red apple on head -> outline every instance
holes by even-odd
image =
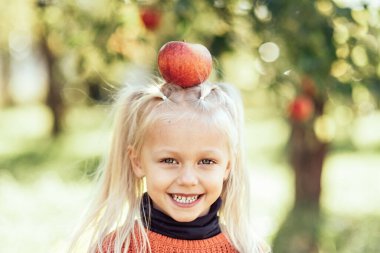
[[[161,19],[161,12],[157,9],[150,7],[146,7],[148,8],[145,8],[140,11],[140,17],[145,27],[149,30],[153,31],[157,29],[160,23]]]
[[[162,76],[166,82],[175,84],[185,88],[197,85],[205,81],[210,75],[212,68],[212,56],[206,47],[200,44],[195,44],[178,41],[173,41],[165,44],[160,50],[158,56],[158,67]]]
[[[289,109],[290,118],[298,122],[303,122],[309,120],[312,115],[314,111],[314,107],[313,103],[310,98],[309,98],[305,96],[298,96],[295,100],[291,102],[288,109]]]

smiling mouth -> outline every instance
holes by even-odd
[[[184,195],[174,194],[170,194],[170,195],[175,202],[182,204],[191,204],[197,201],[202,195]]]

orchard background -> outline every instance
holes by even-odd
[[[61,252],[91,195],[94,184],[93,173],[107,148],[111,123],[110,110],[115,92],[123,85],[151,82],[158,76],[156,61],[158,49],[170,39],[204,44],[215,58],[211,81],[225,81],[237,86],[242,91],[246,112],[247,146],[253,184],[255,231],[271,244],[275,253],[354,252],[380,253],[380,113],[379,108],[380,86],[380,5],[378,1],[310,0],[265,1],[221,0],[192,1],[188,0],[143,1],[69,0],[63,1],[35,0],[16,0],[0,4],[0,246],[4,252]]]

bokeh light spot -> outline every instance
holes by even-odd
[[[340,58],[344,58],[343,59],[348,57],[350,53],[350,52],[349,48],[347,44],[343,44],[342,46],[338,47],[336,51],[336,55]]]
[[[368,63],[368,59],[366,51],[364,47],[360,46],[355,46],[352,51],[351,54],[351,58],[353,62],[356,66],[363,67],[367,65]]]
[[[331,74],[335,77],[339,78],[340,77],[347,73],[348,69],[349,71],[350,65],[344,60],[338,60],[332,64],[331,70]]]
[[[361,10],[352,10],[351,13],[352,18],[359,24],[365,26],[369,25],[368,24],[369,18],[369,14],[367,10],[363,9]]]
[[[271,19],[271,14],[267,7],[268,6],[262,5],[258,5],[254,10],[256,16],[259,20],[264,21],[270,21]]]
[[[334,35],[334,39],[338,44],[342,44],[346,43],[350,36],[348,28],[344,25],[340,25],[340,24],[336,26]]]
[[[333,6],[331,2],[329,1],[324,0],[320,1],[316,1],[315,4],[318,11],[322,14],[326,16],[328,16],[332,14],[333,12]]]
[[[276,44],[272,42],[265,42],[267,43],[263,43],[259,48],[259,53],[262,60],[266,62],[273,62],[277,60],[280,54],[280,49],[277,44]]]
[[[336,131],[336,127],[335,123],[330,116],[326,115],[324,115],[317,118],[314,125],[314,130],[318,139],[323,142],[330,142],[335,137]]]

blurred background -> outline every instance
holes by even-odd
[[[246,112],[247,151],[252,179],[255,231],[272,246],[274,252],[311,253],[374,253],[380,251],[380,2],[376,0],[289,0],[285,1],[209,0],[202,1],[180,0],[151,1],[105,0],[15,0],[0,2],[0,247],[2,252],[61,252],[91,196],[94,185],[94,173],[107,149],[112,124],[111,107],[115,94],[121,86],[150,82],[158,76],[156,60],[158,50],[166,41],[177,40],[204,44],[214,56],[214,69],[210,81],[225,81],[237,86],[242,91]]]

